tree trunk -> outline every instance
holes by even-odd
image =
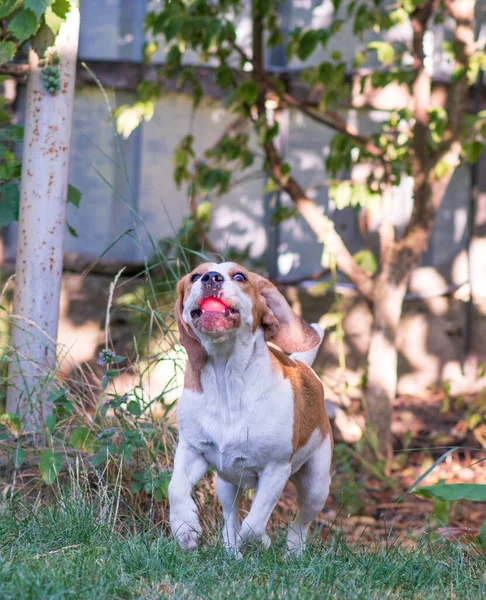
[[[374,297],[372,304],[373,322],[369,349],[367,359],[367,381],[365,391],[365,404],[367,427],[367,436],[373,448],[387,458],[391,458],[392,446],[391,430],[392,406],[396,393],[397,379],[397,355],[396,340],[406,288],[406,284],[393,282],[388,271],[383,271],[378,277],[375,284]]]
[[[44,89],[38,56],[31,50],[29,54],[30,71],[27,89],[27,104],[23,152],[20,209],[17,249],[15,290],[12,319],[12,357],[9,369],[9,385],[7,397],[7,411],[21,416],[28,431],[41,428],[52,407],[47,399],[56,365],[56,344],[62,271],[62,258],[67,192],[69,157],[79,29],[79,10],[73,1],[70,12],[62,25],[53,49],[58,52],[61,89],[52,96]]]

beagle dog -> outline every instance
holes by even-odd
[[[216,491],[223,509],[223,540],[225,549],[239,557],[244,542],[254,540],[269,546],[270,540],[266,533],[267,522],[289,478],[297,489],[298,511],[287,532],[287,553],[302,552],[310,523],[323,508],[329,491],[333,442],[329,420],[326,412],[322,382],[310,367],[322,342],[323,332],[317,325],[311,326],[293,313],[285,299],[272,283],[232,262],[202,264],[178,282],[177,290],[176,315],[181,342],[188,356],[184,387],[177,409],[179,438],[169,490],[170,524],[174,536],[184,549],[196,548],[201,532],[196,505],[191,496],[192,488],[211,466],[217,473]],[[244,490],[257,489],[250,510],[241,525],[238,517],[239,500]]]

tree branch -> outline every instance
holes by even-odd
[[[429,116],[428,112],[430,105],[431,79],[424,66],[424,53],[423,44],[429,18],[438,4],[438,0],[428,0],[411,14],[411,22],[413,34],[412,45],[413,67],[416,73],[413,85],[414,109],[414,116],[415,120],[413,142],[414,158],[413,165],[414,177],[420,178],[427,169],[427,139],[429,131]]]
[[[339,269],[350,279],[365,298],[371,300],[373,292],[373,281],[359,266],[355,261],[337,232],[331,219],[321,213],[315,203],[309,199],[300,185],[291,177],[282,173],[282,160],[272,140],[270,140],[265,142],[263,146],[270,171],[274,179],[278,184],[281,190],[289,194],[299,212],[315,234],[317,238],[333,256]],[[257,76],[264,73],[263,30],[261,18],[255,11],[252,16],[253,22],[253,65]],[[264,95],[258,97],[257,106],[259,119],[266,119]]]
[[[321,213],[315,203],[307,197],[305,192],[299,184],[293,178],[282,174],[282,161],[272,141],[268,141],[263,145],[270,168],[270,172],[282,191],[287,192],[295,204],[297,209],[314,233],[318,241],[324,244],[326,250],[332,254],[340,271],[355,285],[357,289],[367,300],[371,301],[373,296],[373,280],[361,269],[352,256],[337,232],[331,219]]]
[[[29,70],[29,64],[4,64],[0,66],[0,74],[3,75],[11,76],[16,78],[23,79],[27,77]]]
[[[262,62],[255,54],[255,45],[253,49],[253,58],[250,58],[242,48],[235,41],[230,40],[230,47],[237,52],[244,61],[252,65],[257,79],[264,88],[271,91],[283,102],[289,106],[299,109],[304,114],[313,120],[351,138],[368,153],[385,162],[384,154],[381,149],[375,144],[371,138],[359,134],[355,129],[351,127],[342,119],[336,113],[329,111],[323,114],[316,111],[306,106],[304,102],[300,102],[293,96],[287,92],[282,90],[280,86],[266,73]]]
[[[474,33],[473,29],[474,9],[474,2],[470,0],[455,2],[444,0],[444,5],[456,22],[454,33],[454,41],[456,53],[456,65],[463,71],[452,85],[448,99],[448,127],[444,135],[444,141],[431,158],[426,156],[425,143],[421,149],[422,140],[426,141],[428,133],[428,121],[416,122],[415,129],[414,150],[414,203],[411,217],[405,232],[396,249],[396,257],[401,257],[403,265],[401,271],[415,267],[428,245],[431,231],[435,216],[440,206],[451,178],[459,163],[461,150],[460,138],[466,112],[468,91],[467,70],[470,58],[474,50]],[[423,71],[423,48],[418,46],[423,43],[423,34],[437,0],[430,0],[413,14],[414,47],[415,57],[422,62]],[[416,106],[416,120],[421,119],[424,115],[424,99],[423,90],[418,86],[414,91]],[[435,175],[434,168],[440,161],[449,165],[445,175],[440,178]]]

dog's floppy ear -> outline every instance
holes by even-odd
[[[268,313],[262,317],[262,325],[266,333],[265,338],[289,354],[308,351],[315,347],[320,343],[321,339],[318,333],[305,321],[292,311],[285,298],[271,282],[259,275],[257,279],[258,291],[265,304],[268,309]]]
[[[190,363],[195,370],[199,370],[203,368],[207,359],[207,354],[201,343],[188,324],[184,321],[182,316],[184,307],[184,296],[186,280],[186,276],[178,282],[176,290],[177,296],[175,308],[176,318],[179,331],[179,339],[181,344],[186,350]]]

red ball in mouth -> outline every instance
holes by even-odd
[[[214,297],[208,297],[198,301],[199,307],[191,310],[191,316],[194,325],[199,331],[209,334],[219,334],[239,327],[241,323],[241,319],[239,311],[235,308],[230,308],[225,302],[218,298]]]
[[[200,304],[200,308],[205,312],[212,312],[221,313],[225,312],[228,308],[226,304],[219,299],[214,297],[209,297],[202,300]]]

